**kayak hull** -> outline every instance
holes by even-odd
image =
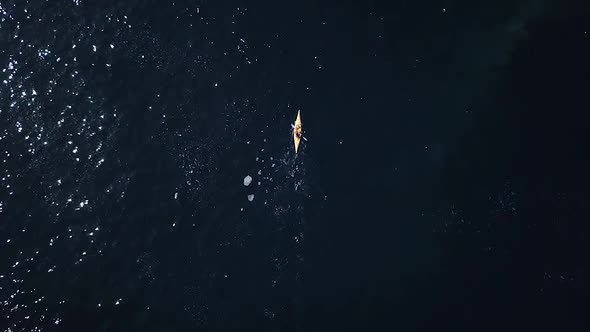
[[[293,138],[295,151],[297,154],[299,146],[301,142],[301,135],[298,136],[297,133],[298,131],[301,132],[302,124],[301,120],[300,111],[298,111],[296,120],[295,121],[293,132]]]

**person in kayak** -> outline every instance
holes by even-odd
[[[298,139],[302,139],[302,129],[301,124],[300,126],[299,124],[295,126],[294,131],[295,129],[295,134]]]

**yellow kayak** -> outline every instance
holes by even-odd
[[[297,114],[297,117],[294,124],[293,129],[293,136],[295,151],[297,153],[299,146],[303,136],[302,135],[302,125],[300,113],[300,109]]]

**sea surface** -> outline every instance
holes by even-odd
[[[549,1],[502,1],[492,4],[463,1],[272,2],[260,1],[180,1],[0,0],[0,330],[5,331],[321,331],[456,330],[572,328],[588,326],[588,264],[583,253],[588,250],[590,162],[586,149],[588,126],[581,109],[587,109],[590,45],[589,10],[582,2],[570,7]],[[306,139],[295,154],[290,128],[300,110]]]

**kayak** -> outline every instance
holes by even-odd
[[[295,151],[297,153],[302,137],[302,124],[301,120],[300,111],[298,111],[296,120],[295,121],[293,128],[293,136]]]

